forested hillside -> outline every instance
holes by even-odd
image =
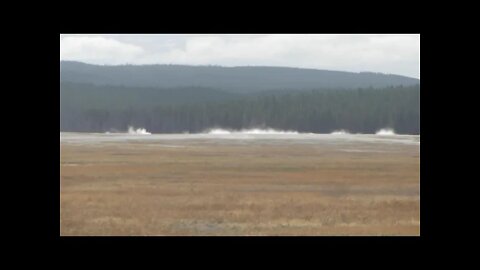
[[[260,67],[256,66],[248,67],[193,66],[171,65],[139,65],[101,66],[69,61],[60,61],[60,68],[61,82],[88,83],[98,85],[106,85],[136,87],[164,88],[195,87],[211,88],[234,93],[252,93],[269,90],[280,90],[299,91],[309,89],[332,88],[366,88],[370,87],[377,88],[402,85],[411,86],[419,83],[418,79],[395,75],[368,72],[358,73],[297,68],[275,67]]]
[[[263,127],[303,132],[326,133],[341,129],[356,133],[373,133],[379,129],[389,127],[402,134],[419,134],[419,80],[402,76],[371,73],[357,73],[294,68],[270,67],[237,67],[162,65],[145,65],[101,66],[61,60],[60,65],[60,121],[60,131],[95,132],[126,131],[129,126],[146,128],[149,132],[158,133],[201,132],[211,128],[242,129]]]

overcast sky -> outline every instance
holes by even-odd
[[[122,64],[176,64],[199,65],[243,66],[283,66],[360,72],[365,71],[397,74],[411,77],[420,78],[420,35],[342,35],[298,34],[248,35],[188,34],[164,34],[160,35],[60,35],[60,60],[72,60],[95,64],[117,65]]]

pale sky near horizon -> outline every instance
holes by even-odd
[[[62,34],[60,38],[60,60],[71,60],[94,64],[110,65],[131,64],[173,64],[196,65],[245,66],[278,66],[308,68],[360,72],[364,71],[403,75],[409,77],[420,78],[420,34],[361,35],[347,34],[338,35],[334,34],[157,34],[153,35],[145,34],[80,35]]]

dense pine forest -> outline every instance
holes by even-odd
[[[400,134],[420,134],[419,118],[420,103],[419,96],[419,85],[406,87],[343,89],[317,89],[292,92],[281,92],[272,91],[246,95],[237,95],[225,93],[214,89],[198,88],[158,89],[142,88],[132,89],[123,87],[99,86],[80,84],[62,83],[61,92],[61,108],[60,127],[61,131],[91,132],[126,131],[129,126],[142,127],[153,133],[180,133],[185,132],[194,133],[217,127],[228,129],[269,128],[284,130],[295,130],[300,132],[329,133],[335,130],[343,129],[353,133],[374,133],[381,128],[390,127]]]

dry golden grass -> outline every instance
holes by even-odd
[[[172,143],[110,142],[78,145],[66,143],[61,143],[61,235],[419,235],[419,145],[378,144],[357,143],[342,146],[325,144],[270,145],[266,144],[213,144],[197,141],[176,141],[174,146],[164,145]],[[347,150],[363,148],[370,150],[365,152]]]

